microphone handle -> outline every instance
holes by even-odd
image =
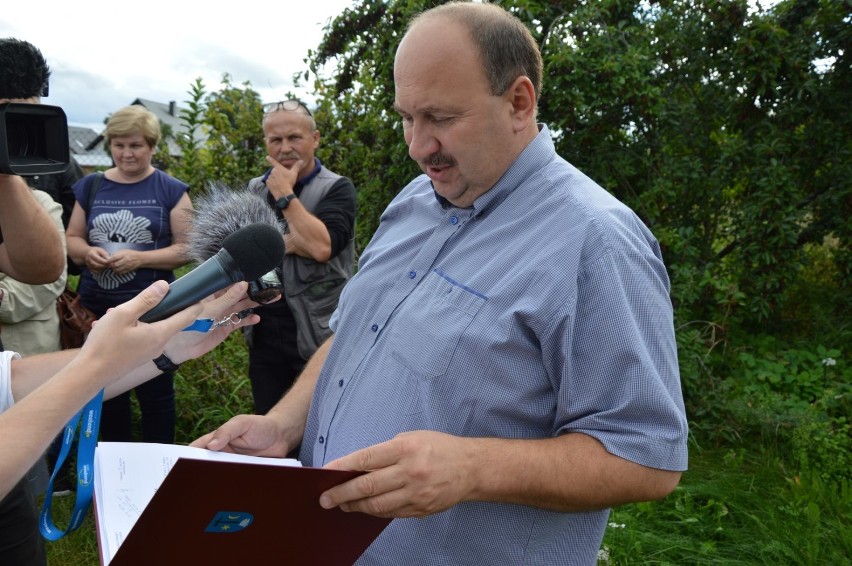
[[[219,252],[191,271],[170,284],[169,290],[161,302],[155,307],[140,317],[139,321],[148,323],[162,320],[176,313],[218,291],[243,279],[243,274],[227,250],[221,248]]]

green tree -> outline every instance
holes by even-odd
[[[664,246],[680,302],[693,316],[719,318],[732,306],[743,309],[742,320],[765,324],[785,311],[790,285],[809,264],[805,244],[820,243],[828,236],[838,236],[837,260],[848,254],[850,199],[850,114],[841,107],[839,85],[848,85],[848,2],[786,1],[767,11],[750,11],[746,0],[643,3],[618,1],[579,3],[552,26],[545,47],[549,84],[542,100],[542,117],[549,122],[563,120],[557,144],[561,153],[634,207],[654,229]]]
[[[404,25],[425,3],[366,1],[356,2],[331,22],[319,47],[308,55],[309,71],[305,75],[306,79],[314,78],[313,85],[318,104],[315,114],[322,136],[321,153],[324,163],[337,172],[352,179],[357,189],[358,209],[356,232],[356,248],[363,249],[378,225],[379,216],[396,193],[420,171],[408,157],[397,114],[393,111],[393,57]],[[333,63],[337,71],[329,77],[323,75],[322,70]]]
[[[232,85],[230,75],[226,74],[222,78],[223,86],[220,91],[211,93],[205,98],[206,106],[203,116],[203,121],[207,135],[206,150],[209,154],[209,158],[206,162],[206,181],[217,181],[233,187],[242,186],[251,178],[258,174],[258,169],[264,162],[265,150],[261,125],[262,113],[262,105],[259,94],[251,88],[250,82],[244,82],[241,88]]]
[[[203,191],[212,182],[219,182],[231,187],[241,187],[263,168],[265,152],[261,123],[262,113],[260,97],[247,80],[239,87],[232,85],[230,74],[225,73],[222,80],[222,88],[218,91],[208,93],[202,80],[198,77],[190,87],[187,108],[181,109],[181,120],[184,126],[183,130],[176,138],[176,142],[181,149],[181,158],[171,166],[171,173],[189,184],[193,189]]]
[[[852,123],[844,102],[850,91],[850,1],[786,0],[767,10],[750,8],[748,0],[675,0],[652,2],[641,0],[519,0],[501,3],[526,22],[541,46],[545,65],[545,80],[539,108],[540,120],[550,126],[560,153],[636,210],[660,239],[672,277],[679,314],[683,319],[736,320],[763,327],[797,308],[790,290],[810,267],[809,246],[820,246],[829,238],[836,288],[849,288],[852,201]],[[386,203],[418,172],[407,153],[393,106],[392,58],[406,25],[415,13],[441,2],[361,0],[332,21],[318,50],[309,53],[310,73],[319,101],[318,119],[330,165],[352,178],[359,190],[358,245],[364,247]],[[338,72],[328,78],[321,70],[333,62]]]
[[[197,78],[188,91],[190,99],[184,102],[188,108],[182,108],[180,118],[186,129],[176,137],[176,143],[181,149],[181,159],[172,168],[172,173],[178,178],[189,184],[192,190],[202,190],[207,182],[207,166],[204,156],[204,141],[207,137],[203,119],[205,108],[204,98],[206,93],[202,78]]]

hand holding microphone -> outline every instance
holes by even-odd
[[[284,255],[284,245],[280,232],[274,227],[264,223],[254,223],[243,227],[224,238],[222,242],[222,248],[196,268],[172,283],[163,301],[138,319],[143,322],[155,322],[168,317],[175,313],[236,282],[257,279],[282,263]]]
[[[175,364],[179,364],[189,359],[197,358],[207,353],[224,341],[233,330],[251,326],[259,322],[260,318],[257,314],[248,314],[244,316],[239,316],[239,321],[229,324],[217,324],[208,331],[187,332],[185,327],[170,338],[163,351]],[[229,286],[224,292],[209,300],[201,301],[202,310],[193,324],[203,321],[217,321],[228,320],[237,313],[241,314],[256,307],[257,303],[246,297],[247,283],[242,282]]]

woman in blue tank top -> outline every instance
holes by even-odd
[[[104,134],[109,144],[115,166],[102,173],[89,174],[74,185],[76,201],[66,233],[69,257],[83,268],[78,288],[82,303],[98,316],[133,297],[157,279],[174,280],[174,269],[188,263],[185,244],[191,218],[188,213],[192,208],[187,184],[154,167],[151,163],[161,136],[158,117],[141,105],[133,105],[114,112],[109,119]],[[142,440],[146,442],[172,443],[174,439],[175,413],[173,374],[166,373],[134,389],[142,414]],[[101,430],[102,439],[109,441],[133,441],[129,392],[104,403]]]

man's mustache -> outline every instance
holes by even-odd
[[[455,164],[455,162],[452,158],[442,154],[433,154],[425,159],[421,160],[421,164],[425,167],[432,167],[451,166]]]

